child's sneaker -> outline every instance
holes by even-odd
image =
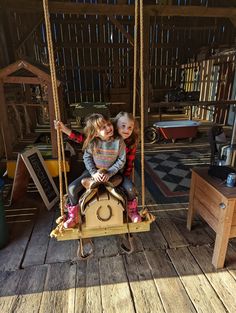
[[[132,201],[128,201],[128,215],[131,220],[133,223],[137,223],[142,221],[142,219],[138,212],[137,203],[137,199],[133,199]]]

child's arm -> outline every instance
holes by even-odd
[[[124,167],[126,160],[126,148],[125,144],[123,140],[120,140],[120,144],[119,151],[118,159],[116,161],[107,171],[107,173],[109,176],[110,177],[114,176],[116,173]]]
[[[95,163],[93,159],[92,151],[90,149],[86,149],[84,152],[83,157],[84,163],[86,168],[89,172],[92,177],[95,173],[96,175],[97,169]]]
[[[136,156],[137,146],[138,145],[135,145],[131,148],[126,147],[126,163],[124,169],[123,175],[129,177],[131,176],[133,170],[135,157]]]
[[[84,135],[79,132],[72,130],[67,127],[60,121],[55,120],[54,123],[54,125],[55,129],[59,129],[69,137],[69,139],[70,139],[78,143],[82,143],[84,140]]]
[[[67,128],[63,122],[56,120],[54,120],[54,126],[56,130],[58,129],[60,130],[68,136],[70,136],[71,132],[71,131],[68,127]]]

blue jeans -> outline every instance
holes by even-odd
[[[133,183],[131,179],[125,176],[124,177],[123,181],[121,185],[121,186],[124,190],[127,197],[127,200],[130,201],[131,201],[136,198],[137,195],[137,191],[134,184]]]
[[[81,175],[81,176],[74,180],[68,187],[68,197],[72,205],[77,205],[79,198],[79,194],[84,188],[81,183],[82,179],[86,177],[90,177],[90,175],[88,171],[86,169]]]

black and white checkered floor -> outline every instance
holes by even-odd
[[[189,149],[185,148],[181,150],[158,151],[154,153],[156,154],[150,153],[145,154],[145,169],[146,173],[150,176],[154,184],[156,184],[159,189],[165,197],[173,197],[184,196],[188,195],[190,186],[191,178],[191,173],[190,169],[195,166],[201,166],[208,165],[210,158],[210,152],[206,149],[201,149],[193,150],[193,148]]]

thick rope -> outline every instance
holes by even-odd
[[[55,65],[53,50],[53,45],[51,32],[50,19],[48,5],[48,0],[43,0],[44,15],[45,21],[47,40],[48,51],[51,77],[53,96],[55,115],[56,120],[60,120],[60,110],[58,97],[57,82],[56,76]],[[61,131],[58,128],[57,132],[57,136],[58,156],[59,180],[60,203],[60,207],[61,215],[62,217],[64,214],[64,202],[63,192],[62,171],[62,156],[63,158],[63,163],[64,165],[65,163],[65,157],[64,153],[62,135]],[[65,164],[64,166],[65,183],[67,181],[65,168]]]
[[[137,77],[137,49],[138,31],[138,1],[135,1],[135,18],[134,35],[134,69],[133,86],[133,115],[135,118],[136,112],[136,99]]]
[[[143,0],[140,0],[140,82],[141,86],[140,97],[140,106],[141,132],[141,177],[142,197],[142,208],[144,208],[145,204],[145,185],[144,166],[144,72],[143,65],[144,67],[143,56],[144,47],[143,43],[144,39],[143,32]]]
[[[138,46],[137,48],[138,38],[138,1],[136,1],[135,4],[135,16],[134,35],[134,59],[133,82],[133,114],[134,118],[136,115],[136,108],[137,90],[137,58],[138,54],[137,52]],[[134,183],[135,175],[134,170],[133,168],[132,175],[132,180]]]

